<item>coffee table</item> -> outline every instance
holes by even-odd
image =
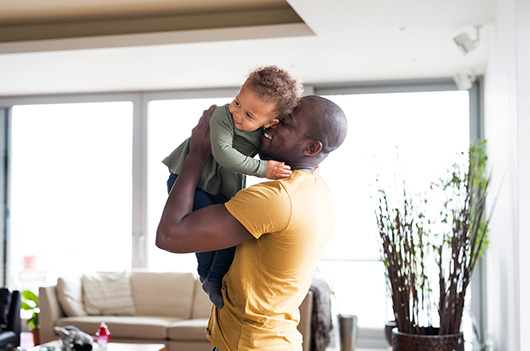
[[[107,351],[165,351],[165,344],[144,344],[126,343],[110,342],[107,346]],[[54,346],[56,351],[61,351],[58,341],[53,341],[28,349],[28,351],[40,351],[42,345],[42,351],[47,351],[50,349],[46,349],[45,346]],[[98,344],[93,344],[93,351],[98,351],[99,349]]]

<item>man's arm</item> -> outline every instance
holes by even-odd
[[[192,132],[189,151],[181,171],[165,205],[157,231],[156,240],[157,247],[174,253],[199,252],[217,250],[237,245],[250,239],[252,235],[228,212],[223,204],[209,206],[194,212],[192,211],[194,195],[204,164],[211,153],[209,130],[209,121],[215,106],[211,106],[209,110],[204,111],[199,122]]]

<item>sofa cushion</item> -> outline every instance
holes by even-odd
[[[147,315],[166,316],[184,319],[189,319],[191,315],[195,276],[191,273],[161,272],[153,272],[133,271],[130,278],[133,298],[138,315]]]
[[[125,271],[123,272],[101,272],[93,274],[83,274],[82,280],[85,311],[90,315],[135,315],[136,313],[131,291],[131,287],[129,279],[129,273]]]
[[[67,325],[72,325],[91,335],[95,334],[101,322],[106,322],[113,339],[148,339],[165,340],[168,336],[168,327],[179,320],[177,318],[153,316],[85,316],[83,317],[70,317],[62,318],[57,321],[56,325],[63,327]]]
[[[206,330],[208,319],[194,319],[190,320],[184,320],[172,323],[169,327],[168,334],[170,340],[198,340],[203,341],[207,340],[206,334]]]
[[[82,289],[82,281],[80,276],[70,276],[68,277],[61,277],[57,279],[56,291],[58,300],[61,307],[65,314],[70,317],[77,316],[83,316],[87,315],[84,307]]]

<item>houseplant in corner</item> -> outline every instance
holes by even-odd
[[[32,333],[35,346],[40,344],[39,321],[39,314],[40,310],[38,304],[38,298],[36,294],[29,290],[24,290],[22,293],[22,297],[21,308],[27,311],[31,311],[32,313],[31,317],[27,321],[27,325],[29,329]]]
[[[396,325],[392,332],[393,351],[438,350],[464,351],[464,339],[460,328],[463,316],[466,292],[477,261],[487,244],[487,233],[488,221],[485,216],[489,179],[486,175],[486,142],[482,141],[471,146],[461,162],[456,162],[447,172],[447,176],[432,184],[426,193],[416,197],[408,195],[405,185],[396,195],[388,196],[385,188],[377,191],[376,216],[381,242],[381,252],[388,283]]]

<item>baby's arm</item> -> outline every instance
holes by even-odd
[[[212,149],[212,154],[216,161],[223,167],[239,173],[261,177],[265,177],[269,179],[276,179],[290,176],[290,170],[288,166],[282,165],[282,167],[280,162],[259,160],[252,157],[248,156],[233,148],[234,130],[233,124],[225,112],[224,107],[218,107],[213,114],[210,123],[210,130]],[[249,154],[255,150],[248,150]],[[288,171],[289,175],[283,175]]]
[[[289,177],[292,173],[290,166],[284,164],[286,163],[277,161],[272,160],[268,160],[270,161],[267,161],[267,168],[265,178],[274,180]]]

